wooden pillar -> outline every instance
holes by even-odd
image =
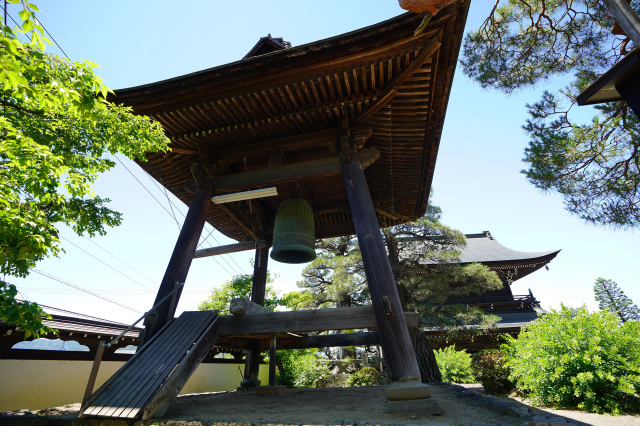
[[[268,261],[269,245],[256,248],[254,266],[251,301],[261,306],[264,306],[265,300]],[[240,385],[247,388],[260,386],[261,382],[258,378],[260,358],[259,342],[255,341],[252,345],[251,349],[247,351],[245,363],[244,377]]]
[[[390,379],[396,381],[420,380],[420,373],[403,312],[392,271],[388,258],[364,173],[356,151],[341,154],[341,164],[346,189],[361,252],[372,303],[378,326],[378,331],[388,368]],[[344,138],[341,146],[346,146]]]
[[[273,334],[271,338],[270,345],[270,349],[269,372],[269,386],[273,387],[276,386],[276,381],[277,347],[276,334]]]
[[[213,193],[213,176],[207,174],[203,179],[202,185],[197,187],[165,273],[153,305],[159,302],[173,290],[176,282],[184,283],[186,279],[198,241],[201,235],[205,220],[210,206]],[[141,339],[139,347],[141,347],[150,339],[173,317],[182,289],[179,289],[176,294],[172,309],[172,298],[169,298],[158,307],[152,320],[145,323],[144,335]]]

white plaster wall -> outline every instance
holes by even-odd
[[[36,410],[80,402],[84,394],[93,361],[2,360],[0,362],[0,412],[23,409]],[[244,364],[212,364],[206,363],[199,366],[185,386],[180,394],[224,391],[238,388],[241,379],[240,371],[244,371]],[[95,389],[101,385],[125,363],[123,362],[103,361],[100,367]],[[268,366],[261,365],[259,378],[264,384],[268,383]]]

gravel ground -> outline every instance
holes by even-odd
[[[427,416],[409,410],[401,413],[389,413],[384,387],[304,389],[292,389],[281,395],[263,396],[248,392],[226,392],[184,395],[177,398],[161,419],[138,423],[146,425],[228,425],[239,424],[260,426],[275,425],[335,425],[346,426],[391,425],[490,426],[509,425],[532,426],[557,426],[610,425],[623,426],[640,425],[640,416],[611,416],[571,411],[532,408],[522,401],[512,398],[499,398],[482,394],[483,388],[478,385],[464,385],[437,384],[431,386],[432,397],[437,403],[441,411],[439,415]],[[54,424],[67,425],[78,424],[77,419],[79,403],[67,406],[31,412],[27,411],[0,413],[0,424],[35,426]],[[115,425],[112,421],[100,422],[88,421],[81,424]]]

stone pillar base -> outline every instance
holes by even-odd
[[[385,388],[386,395],[388,400],[387,406],[385,410],[388,413],[412,413],[418,416],[429,416],[442,414],[436,401],[430,398],[431,394],[429,386],[417,380],[411,381],[395,382]]]

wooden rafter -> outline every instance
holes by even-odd
[[[379,98],[378,101],[354,120],[354,125],[359,125],[363,123],[391,101],[398,93],[398,87],[402,84],[437,51],[441,45],[440,39],[439,41],[436,37],[421,49],[417,57],[398,75],[389,83]]]
[[[242,190],[258,186],[270,186],[312,177],[316,178],[337,175],[341,174],[340,161],[339,155],[332,157],[302,162],[231,174],[224,175],[216,177],[214,187],[217,192]],[[380,152],[375,148],[369,148],[362,151],[360,154],[364,168],[374,163],[380,157]]]

